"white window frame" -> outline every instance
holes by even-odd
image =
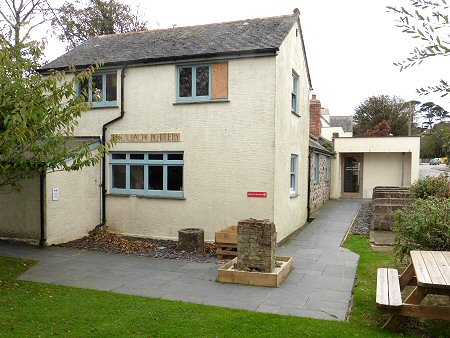
[[[295,197],[298,193],[298,155],[296,154],[291,154],[290,169],[290,195]]]

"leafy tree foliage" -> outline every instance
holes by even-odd
[[[408,58],[396,63],[402,70],[421,63],[426,59],[433,57],[443,57],[450,55],[450,29],[449,18],[447,13],[449,6],[446,0],[410,0],[410,4],[409,8],[392,6],[387,6],[388,10],[397,15],[397,26],[412,37],[421,41],[422,45],[414,49]],[[424,95],[434,92],[439,93],[444,96],[450,93],[450,88],[449,83],[445,80],[441,80],[437,85],[420,88],[416,90],[420,95]]]
[[[0,38],[0,103],[0,186],[20,190],[20,180],[30,178],[33,174],[48,170],[77,170],[97,163],[105,150],[103,146],[99,146],[94,149],[90,149],[89,144],[73,144],[70,140],[76,125],[76,120],[90,107],[75,95],[75,85],[92,75],[94,66],[78,74],[71,79],[66,77],[64,72],[55,72],[44,77],[35,70],[39,67],[39,61],[42,55],[42,44],[30,42],[11,45],[6,39]]]
[[[114,0],[78,0],[74,1],[66,1],[60,8],[56,10],[57,14],[52,21],[52,24],[55,29],[60,31],[58,38],[62,41],[68,43],[68,49],[73,48],[93,36],[111,34],[139,31],[147,29],[147,22],[140,19],[139,14],[133,14],[131,7]]]
[[[427,129],[431,129],[436,122],[441,122],[446,120],[450,117],[449,113],[445,109],[438,105],[432,102],[427,102],[420,105],[420,116],[426,120],[422,123]]]
[[[380,137],[389,136],[390,134],[390,128],[388,122],[385,120],[384,120],[381,122],[372,130],[364,132],[364,136],[369,137]]]
[[[356,124],[354,128],[354,132],[355,136],[362,136],[365,132],[372,131],[380,127],[380,123],[385,122],[389,128],[391,133],[395,136],[404,136],[408,135],[408,123],[409,121],[405,101],[400,98],[395,96],[391,97],[387,95],[382,95],[378,96],[372,96],[367,99],[356,108],[353,116],[353,120]]]

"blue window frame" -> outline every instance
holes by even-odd
[[[299,78],[296,72],[294,71],[292,71],[292,78],[293,82],[292,86],[291,103],[291,111],[296,114],[298,114],[298,80]]]
[[[330,158],[328,157],[326,157],[325,168],[325,179],[328,181],[330,178],[329,174],[329,170]]]
[[[184,198],[183,185],[183,176],[184,156],[183,152],[111,152],[110,157],[110,192],[114,194],[134,195]]]
[[[319,156],[321,156],[317,153],[315,153],[314,156],[314,182],[316,185],[319,181]]]
[[[196,101],[206,101],[211,100],[212,72],[211,64],[201,64],[197,65],[183,65],[177,67],[177,101],[183,102]]]
[[[100,107],[117,106],[117,72],[113,72],[103,73],[96,73],[91,77],[82,83],[79,84],[77,90],[79,96],[83,96],[86,101],[93,105],[91,107]]]
[[[290,173],[290,191],[291,195],[296,195],[297,193],[297,175],[298,159],[298,155],[294,154],[291,154]]]

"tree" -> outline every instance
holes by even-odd
[[[426,129],[432,129],[434,124],[437,122],[442,122],[450,117],[449,113],[442,107],[432,102],[428,102],[421,104],[419,112],[420,110],[421,117],[425,119],[423,123]]]
[[[355,136],[362,136],[367,131],[374,131],[381,122],[385,121],[390,129],[390,132],[395,136],[404,136],[408,135],[408,115],[404,100],[395,96],[392,97],[385,95],[373,96],[367,99],[356,108],[353,116],[353,120],[356,124],[354,131]]]
[[[43,76],[36,71],[42,54],[42,44],[35,42],[20,43],[12,46],[7,40],[0,37],[0,102],[0,187],[7,187],[20,190],[20,181],[32,177],[34,174],[49,170],[76,170],[98,163],[106,147],[98,146],[93,149],[86,143],[74,144],[71,140],[77,119],[90,107],[82,99],[75,94],[75,86],[92,75],[96,67],[91,67],[70,79],[66,77],[64,72],[56,72]]]
[[[48,0],[3,0],[0,4],[0,27],[1,31],[0,35],[4,42],[14,45],[19,45],[27,40],[32,29],[42,24],[46,21],[51,10]],[[23,34],[22,28],[26,29],[26,32]]]
[[[67,49],[73,48],[93,36],[111,34],[139,31],[147,29],[147,22],[140,19],[138,12],[133,15],[131,7],[114,0],[78,0],[65,3],[60,8],[56,10],[57,14],[52,21],[52,25],[56,31],[60,31],[58,37],[61,41],[69,43]]]
[[[364,132],[364,136],[369,137],[382,137],[389,136],[391,131],[388,122],[385,120],[384,120],[378,124],[373,130],[367,131]]]
[[[450,27],[448,14],[445,13],[449,7],[446,0],[410,0],[410,8],[390,6],[387,7],[388,11],[398,15],[397,24],[404,32],[421,41],[422,45],[414,48],[409,57],[399,62],[395,63],[402,70],[421,63],[426,59],[436,57],[450,56]],[[443,97],[450,93],[450,87],[447,81],[441,79],[438,85],[423,87],[416,90],[421,95],[426,95],[432,92],[440,93]]]

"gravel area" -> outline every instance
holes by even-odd
[[[157,240],[153,239],[122,236],[105,232],[94,234],[83,238],[62,244],[58,246],[75,249],[88,250],[110,253],[120,253],[124,254],[165,259],[169,259],[182,260],[203,263],[223,263],[227,260],[221,260],[216,257],[215,251],[216,249],[214,244],[205,243],[205,251],[192,253],[184,251],[178,249],[178,245],[176,241],[166,240]]]
[[[370,230],[372,215],[372,207],[371,202],[366,202],[362,204],[352,225],[351,232],[353,234],[358,234],[362,235],[369,234]]]

